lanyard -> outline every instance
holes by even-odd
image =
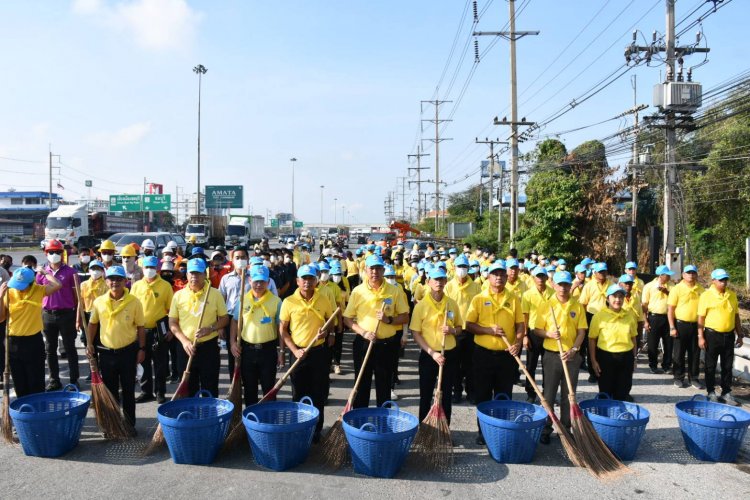
[[[129,294],[130,293],[125,289],[123,298],[121,300],[123,301],[115,308],[113,308],[113,303],[112,299],[110,295],[108,295],[106,303],[109,312],[108,323],[108,329],[112,328],[114,324],[114,317],[125,309],[129,303],[135,300],[133,296]]]

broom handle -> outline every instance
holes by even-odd
[[[241,341],[242,333],[244,326],[244,311],[245,289],[245,282],[246,272],[244,268],[241,271],[240,296],[240,303],[238,324],[237,339],[237,344],[240,351],[240,355],[236,359],[237,363],[240,363],[242,346]]]
[[[563,346],[560,338],[556,339],[565,377],[568,389],[569,395],[568,393],[569,399],[575,399],[575,392],[573,388],[569,372],[568,366],[566,361],[562,359],[563,353]],[[551,314],[555,328],[559,332],[559,328],[557,320],[553,309],[551,307]]]
[[[78,308],[77,308],[80,312],[80,316],[81,322],[88,343],[88,323],[85,317],[84,305],[80,288],[80,281],[77,272],[74,276],[75,291],[78,304]],[[96,361],[95,357],[89,357],[87,351],[87,356],[89,359],[90,369],[91,373],[98,372],[98,364]]]
[[[361,366],[360,371],[347,401],[346,409],[352,406],[353,401],[356,396],[360,383],[363,378],[363,375],[374,345],[375,341],[370,341],[370,342]],[[376,335],[382,320],[378,320],[376,324],[375,333]],[[387,304],[384,302],[380,309],[382,313],[383,312]]]
[[[286,382],[299,364],[306,356],[309,350],[318,339],[314,337],[305,348],[301,357],[296,359],[294,363],[290,367],[276,383],[272,389],[258,402],[263,402],[268,395],[278,391]],[[337,307],[331,317],[326,321],[322,327],[322,329],[328,329],[336,317],[341,307]]]
[[[4,390],[6,398],[9,394],[9,386],[8,384],[10,375],[9,366],[10,365],[9,358],[10,349],[9,348],[10,326],[10,289],[6,287],[5,299],[6,319],[6,329],[4,343],[5,350],[4,357],[4,363],[5,361],[3,377],[4,375]]]
[[[436,392],[441,392],[442,382],[445,360],[442,365],[439,365],[439,367]],[[441,347],[441,356],[444,356],[445,350],[445,335],[441,332],[442,336]],[[448,304],[446,302],[446,309],[443,320],[443,326],[444,328],[447,324],[448,308]]]

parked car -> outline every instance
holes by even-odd
[[[139,233],[120,233],[123,235],[115,242],[116,254],[119,255],[124,246],[135,243],[142,247],[143,240],[150,239],[154,242],[156,249],[155,253],[157,257],[161,257],[162,251],[170,241],[174,241],[185,253],[187,247],[187,243],[182,235],[176,233],[158,232],[143,232]]]

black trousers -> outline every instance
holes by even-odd
[[[276,381],[277,365],[277,350],[278,340],[270,341],[262,345],[260,349],[255,348],[242,339],[241,365],[240,369],[242,378],[244,397],[244,402],[246,406],[255,404],[259,401],[258,390],[259,383],[263,395],[272,389]]]
[[[456,337],[456,366],[453,372],[453,393],[456,395],[461,395],[465,389],[468,399],[474,398],[474,378],[473,359],[474,347],[475,345],[473,335],[464,330],[461,334]]]
[[[340,366],[343,349],[343,342],[344,334],[343,329],[339,332],[335,332],[335,342],[333,347],[333,351],[332,355],[333,359],[333,363]]]
[[[166,341],[156,342],[158,334],[156,329],[146,329],[145,361],[142,363],[143,369],[143,373],[140,385],[141,389],[144,394],[153,395],[154,393],[164,395],[166,392],[166,379],[168,368],[168,346]],[[157,346],[156,350],[153,349],[156,344]]]
[[[181,344],[173,337],[172,340],[168,341],[168,348],[170,364],[170,371],[171,377],[178,379],[182,376],[182,372],[179,367],[178,358],[177,354],[178,350],[182,350]]]
[[[529,336],[529,345],[526,351],[526,368],[531,376],[535,378],[535,373],[541,357],[542,359],[542,378],[544,378],[544,365],[543,358],[544,354],[543,345],[544,340],[536,335],[532,333]],[[525,388],[527,395],[536,397],[536,393],[528,379],[525,383]]]
[[[235,368],[235,358],[231,351],[230,343],[227,341],[224,342],[225,346],[229,376],[230,382],[233,376]],[[228,326],[225,330],[227,340],[229,337],[229,329]],[[219,339],[220,345],[221,349],[221,339]]]
[[[87,345],[87,338],[85,329],[83,323],[81,326],[80,334],[80,338],[83,345],[85,348]],[[90,312],[86,312],[84,311],[83,313],[86,321],[85,324],[88,325],[90,320],[91,313]]]
[[[653,369],[658,368],[658,351],[659,343],[661,342],[663,351],[662,368],[666,371],[670,369],[672,365],[672,359],[673,343],[672,338],[669,333],[669,325],[667,315],[649,313],[648,318],[650,329],[647,335],[648,354],[649,366]]]
[[[735,334],[731,332],[724,333],[705,328],[704,335],[706,342],[705,371],[705,376],[706,388],[708,393],[714,392],[715,386],[715,376],[718,359],[721,356],[720,373],[721,395],[731,392],[733,363],[734,355]]]
[[[6,322],[0,322],[0,373],[5,371],[5,342],[6,326]]]
[[[293,401],[298,402],[305,396],[309,396],[320,413],[315,432],[319,434],[323,427],[325,411],[324,410],[325,402],[328,396],[329,384],[330,350],[325,343],[317,347],[310,349],[307,355],[291,375]]]
[[[45,392],[45,349],[42,332],[29,336],[9,336],[9,368],[17,397],[25,396],[31,394]]]
[[[349,276],[346,278],[348,281],[350,288],[350,290],[352,290],[357,286],[360,284],[360,280],[359,275],[352,275],[354,276]]]
[[[433,394],[436,386],[439,369],[439,365],[424,351],[420,351],[419,361],[418,362],[420,399],[419,408],[419,421],[422,422],[429,412],[433,402]],[[443,369],[443,377],[441,385],[442,394],[441,403],[449,424],[450,424],[452,409],[452,399],[451,394],[452,382],[457,361],[457,354],[455,349],[445,351],[445,363]]]
[[[395,389],[396,381],[398,377],[398,373],[399,359],[402,354],[401,340],[403,339],[404,332],[402,328],[402,330],[398,331],[395,336],[398,348],[394,349],[393,372],[391,389]]]
[[[390,399],[390,393],[392,386],[394,361],[400,345],[395,335],[384,342],[376,342],[367,364],[364,368],[364,372],[360,386],[353,402],[353,408],[367,407],[369,404],[373,373],[375,378],[376,403],[378,407]],[[362,364],[369,344],[370,343],[358,334],[353,341],[353,357],[355,373],[355,380],[362,368]]]
[[[557,396],[558,388],[561,393],[560,402],[560,419],[561,423],[566,429],[570,429],[571,425],[570,414],[569,392],[561,358],[559,352],[553,351],[545,351],[542,360],[543,371],[544,375],[543,380],[543,394],[545,399],[552,405]],[[566,362],[570,376],[573,389],[575,391],[577,387],[579,369],[582,362],[582,358],[578,352],[573,358]],[[548,417],[543,433],[548,435],[552,433],[552,420]]]
[[[58,338],[62,337],[63,346],[67,354],[67,360],[69,371],[70,382],[77,384],[79,376],[79,368],[77,350],[75,346],[76,334],[76,309],[68,310],[43,310],[42,316],[43,322],[43,329],[46,345],[46,353],[50,379],[60,382],[58,357],[57,353],[58,345]]]
[[[674,379],[680,381],[684,379],[686,372],[689,381],[697,381],[699,377],[700,352],[698,347],[697,328],[697,323],[693,322],[684,322],[676,319],[675,325],[677,330],[677,337],[672,337],[673,345],[673,357]],[[687,367],[684,359],[687,353]]]
[[[135,426],[135,384],[138,348],[139,343],[135,342],[124,348],[116,351],[98,347],[99,366],[103,382],[115,398],[121,404],[124,415],[131,425]],[[122,394],[122,400],[120,401],[120,390]]]
[[[593,316],[594,315],[586,311],[587,324],[589,325],[586,330],[583,343],[581,346],[580,353],[582,357],[582,362],[586,362],[586,367],[588,372],[591,377],[597,378],[597,376],[593,369],[591,361],[591,354],[588,349],[589,341],[589,330]]]
[[[477,404],[493,399],[497,394],[506,394],[512,399],[512,389],[518,377],[518,364],[508,351],[492,351],[475,343],[473,353],[474,379],[474,397]],[[479,424],[477,419],[477,426],[480,432]]]
[[[190,376],[188,384],[188,393],[191,398],[200,390],[208,390],[213,397],[219,397],[219,385],[220,353],[219,346],[216,338],[197,344],[190,372]],[[188,360],[188,356],[178,342],[177,357],[178,355],[178,364],[180,373],[184,373]]]
[[[632,350],[616,353],[608,352],[597,348],[596,352],[597,360],[601,369],[601,374],[598,381],[599,391],[609,394],[612,399],[622,401],[626,399],[629,395],[632,387],[632,382],[634,367],[634,354]]]

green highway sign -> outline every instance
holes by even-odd
[[[273,228],[278,228],[279,226],[279,220],[275,218],[271,218],[273,219],[270,219],[270,226]]]
[[[170,211],[171,207],[171,194],[147,194],[143,196],[143,211]]]
[[[109,210],[113,212],[137,212],[142,210],[141,206],[142,204],[142,195],[138,194],[122,194],[120,195],[110,195],[110,206]]]
[[[303,226],[303,221],[294,221],[293,226],[295,229],[304,227]]]
[[[225,185],[221,186],[217,185],[205,186],[205,204],[206,208],[217,208],[221,209],[238,208],[243,208],[243,185]]]

